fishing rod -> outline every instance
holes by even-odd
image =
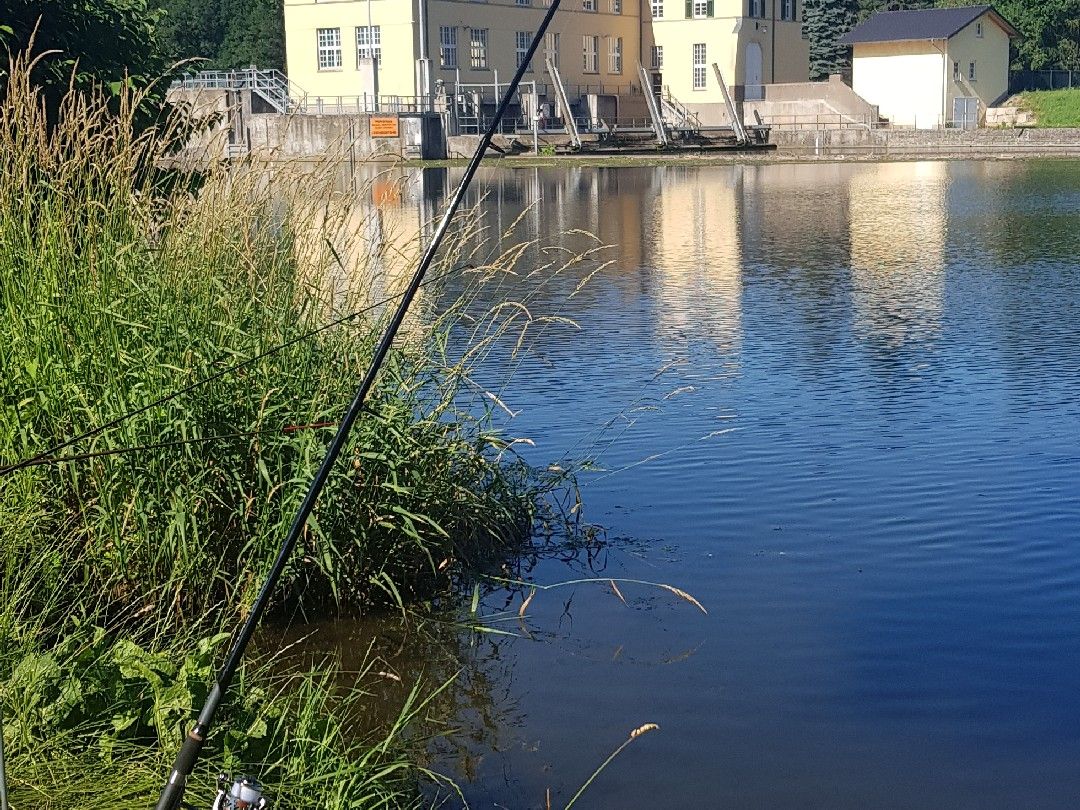
[[[371,363],[331,442],[291,525],[287,535],[250,611],[204,704],[194,727],[188,733],[176,758],[171,775],[156,804],[156,810],[178,810],[190,775],[213,724],[214,717],[230,685],[260,619],[305,527],[335,462],[344,448],[352,427],[363,409],[366,398],[448,229],[522,79],[540,45],[562,0],[551,0],[551,4],[513,78],[502,97],[491,122],[472,157],[458,186],[375,352]],[[237,807],[259,806],[250,800],[264,801],[254,780],[242,779],[236,782],[228,796],[219,795],[220,803]],[[234,793],[238,794],[235,802],[224,803]],[[248,798],[241,798],[246,782]]]
[[[9,810],[6,779],[5,766],[4,737],[3,732],[3,717],[0,713],[0,810]]]

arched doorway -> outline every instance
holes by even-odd
[[[756,42],[750,42],[746,44],[745,55],[745,68],[744,72],[745,80],[745,93],[744,98],[748,100],[764,99],[763,76],[763,52],[760,44]]]

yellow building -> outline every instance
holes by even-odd
[[[548,7],[542,0],[291,0],[284,0],[288,75],[291,81],[315,97],[353,96],[373,91],[362,68],[372,39],[378,66],[377,93],[390,96],[424,96],[444,85],[509,83]],[[525,80],[547,81],[543,58],[550,56],[559,68],[565,83],[573,87],[589,85],[597,90],[629,92],[629,85],[637,83],[636,72],[640,54],[639,0],[565,0],[547,35],[544,49],[535,59]]]
[[[1011,38],[1018,36],[1017,31],[989,5],[878,13],[848,33],[840,42],[853,47],[853,90],[880,109],[880,114],[894,125],[925,129],[946,126],[975,127],[984,119],[986,107],[995,105],[1007,95]]]
[[[764,83],[805,81],[808,74],[808,47],[801,34],[803,0],[564,0],[546,38],[544,50],[534,60],[525,81],[536,80],[542,101],[553,102],[554,95],[543,59],[549,56],[558,68],[572,105],[591,95],[643,98],[638,63],[645,66],[655,91],[665,91],[691,109],[722,105],[722,95],[711,65],[718,64],[736,99],[757,97]],[[512,77],[549,5],[548,0],[284,0],[287,70],[290,80],[310,97],[354,99],[371,95],[434,99],[458,86],[506,84]],[[644,105],[622,103],[619,110],[634,108],[634,115],[644,115]]]
[[[714,75],[713,64],[718,66],[736,101],[762,99],[765,84],[806,82],[809,74],[808,42],[802,36],[803,0],[646,0],[648,7],[643,28],[643,51],[655,76],[654,82],[692,111],[707,115],[718,110],[723,101],[719,84]]]

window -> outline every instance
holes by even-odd
[[[516,4],[520,6],[527,6],[531,5],[531,0],[516,0]]]
[[[488,65],[488,29],[472,28],[470,31],[470,66],[474,69],[487,69]]]
[[[765,16],[765,0],[749,0],[749,16],[763,19]]]
[[[959,83],[961,80],[961,76],[960,63],[957,61],[953,61],[953,81]]]
[[[661,19],[664,15],[664,0],[651,0],[651,16],[655,19]]]
[[[611,0],[611,10],[613,14],[622,14],[622,0]]]
[[[550,59],[555,68],[559,69],[559,51],[560,33],[549,32],[545,36],[545,49],[546,57]]]
[[[515,64],[519,68],[526,60],[530,45],[534,36],[533,32],[517,31],[515,34]]]
[[[712,2],[709,0],[693,0],[692,15],[695,18],[703,18],[712,16]]]
[[[968,69],[968,79],[973,82],[977,80],[977,70],[976,61],[970,61]]]
[[[598,63],[599,37],[587,35],[583,37],[583,48],[584,60],[583,69],[585,73],[599,73]]]
[[[652,53],[651,66],[655,69],[659,69],[663,68],[663,46],[654,45],[652,48]]]
[[[796,19],[795,8],[795,0],[782,0],[781,5],[781,19],[787,21],[792,21]]]
[[[610,46],[609,55],[609,72],[613,74],[621,74],[623,69],[623,39],[619,37],[609,39]]]
[[[983,38],[983,23],[980,21],[976,23],[976,38]]]
[[[372,26],[369,31],[368,26],[358,26],[355,30],[358,66],[360,59],[374,59],[377,63],[381,61],[381,31],[380,26]]]
[[[457,28],[452,26],[440,26],[440,63],[442,68],[456,68],[458,64],[457,37]]]
[[[317,29],[318,70],[340,70],[342,66],[341,32],[339,28]]]
[[[582,8],[584,11],[595,12],[597,11],[597,0],[582,0]]]
[[[697,43],[692,46],[693,56],[693,90],[704,90],[706,87],[706,43]]]

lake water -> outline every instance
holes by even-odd
[[[529,333],[531,350],[513,361],[496,351],[476,377],[518,415],[503,421],[531,461],[594,457],[600,470],[581,475],[585,516],[605,528],[610,546],[592,562],[541,561],[530,574],[544,584],[589,575],[667,582],[695,595],[709,615],[661,590],[625,584],[626,605],[606,586],[582,585],[539,593],[529,608],[532,639],[482,635],[467,641],[457,742],[437,747],[436,766],[455,775],[472,807],[544,807],[546,790],[560,808],[598,764],[642,722],[660,724],[621,754],[582,798],[579,807],[921,807],[1076,807],[1080,789],[1080,162],[1028,161],[483,170],[473,196],[492,235],[517,225],[507,244],[529,236],[579,252],[594,243],[579,228],[614,246],[601,256],[611,261],[570,297],[595,262],[568,271],[530,298],[530,309],[571,317],[580,328],[556,324]],[[381,202],[406,219],[431,215],[461,170],[430,170],[398,199]],[[480,611],[517,610],[521,595],[495,592]],[[528,296],[522,280],[506,296]]]

